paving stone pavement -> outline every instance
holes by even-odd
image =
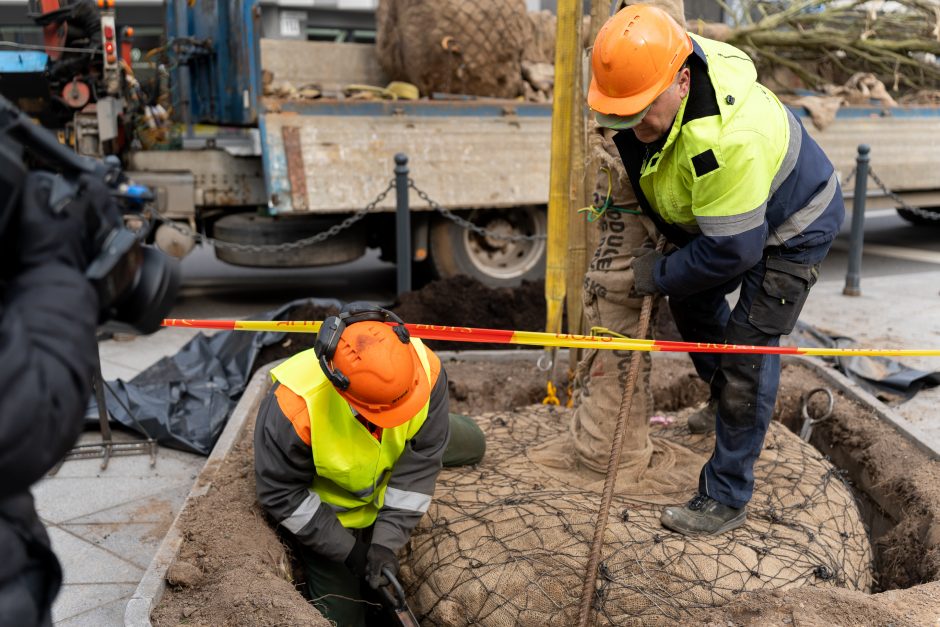
[[[811,292],[800,319],[830,333],[854,338],[859,348],[879,348],[940,349],[940,271],[861,279],[861,296],[851,297],[842,295],[844,280],[819,282]],[[940,404],[940,387],[921,391],[910,400],[892,408],[918,427],[934,447],[940,448],[940,422],[937,418],[937,408]],[[940,357],[904,357],[899,359],[903,364],[929,372],[940,371]]]
[[[149,454],[111,457],[106,469],[101,469],[101,459],[79,459],[66,461],[55,475],[49,476],[32,488],[38,512],[47,529],[64,571],[64,585],[53,607],[53,622],[64,627],[101,627],[123,624],[124,609],[183,502],[205,461],[205,457],[159,447],[155,465],[151,467]],[[109,340],[98,343],[104,380],[129,379],[162,357],[173,354],[198,332],[190,329],[163,329],[154,334],[121,341]],[[100,432],[90,431],[83,434],[78,443],[87,444],[103,441]],[[114,441],[139,441],[138,437],[125,432],[113,431]]]

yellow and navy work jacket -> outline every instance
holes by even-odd
[[[682,296],[722,284],[758,263],[767,247],[809,247],[830,242],[838,232],[844,216],[843,200],[833,165],[795,116],[768,89],[757,82],[754,64],[745,53],[727,44],[692,35],[693,51],[688,62],[691,75],[690,93],[682,102],[670,131],[658,141],[648,145],[639,141],[632,130],[621,131],[613,138],[642,208],[671,243],[681,248],[659,262],[653,276],[664,294]]]
[[[372,541],[396,550],[403,546],[429,505],[449,435],[447,384],[439,359],[417,339],[411,340],[433,389],[428,403],[411,419],[395,428],[381,429],[354,412],[323,375],[313,349],[298,354],[272,370],[276,386],[264,401],[258,417],[255,433],[255,464],[259,504],[276,520],[316,552],[336,561],[343,561],[355,542],[349,530],[373,526]]]

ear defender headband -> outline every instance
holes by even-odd
[[[331,363],[335,354],[340,338],[347,327],[355,323],[367,321],[394,322],[393,331],[402,343],[408,344],[410,340],[410,335],[402,319],[395,314],[385,309],[375,306],[364,304],[352,303],[345,306],[339,315],[327,317],[322,324],[315,341],[314,350],[321,368],[329,380],[337,389],[345,391],[350,385],[348,377],[339,370],[332,367]]]

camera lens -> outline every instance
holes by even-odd
[[[135,277],[131,284],[121,295],[116,303],[111,317],[115,320],[129,325],[143,334],[152,333],[159,329],[163,319],[167,317],[174,303],[180,283],[180,272],[178,260],[170,257],[150,246],[141,246],[142,262],[138,265]]]

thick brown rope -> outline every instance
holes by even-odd
[[[634,351],[631,356],[628,374],[620,406],[603,488],[602,499],[595,526],[592,548],[585,573],[579,612],[579,627],[587,627],[591,616],[591,608],[595,594],[597,572],[609,516],[609,511],[616,482],[622,450],[623,440],[627,422],[632,406],[633,398],[641,364],[642,355],[640,351]],[[636,336],[643,339],[647,335],[651,315],[653,295],[645,295],[642,301],[641,310]],[[659,253],[664,249],[665,240],[661,235],[655,248]]]

